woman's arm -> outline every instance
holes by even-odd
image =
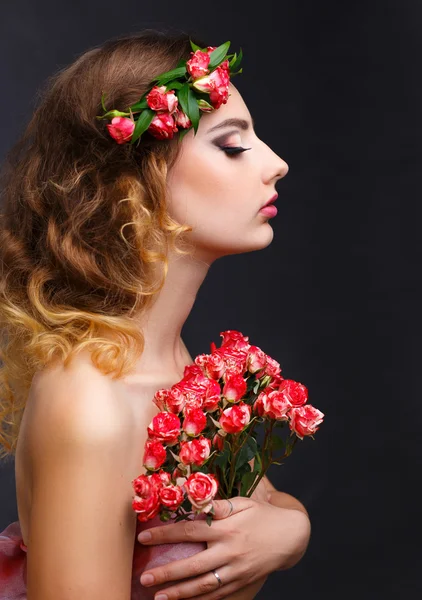
[[[69,374],[48,384],[38,386],[31,399],[31,431],[29,445],[32,464],[33,487],[28,537],[27,566],[27,599],[33,600],[130,600],[132,559],[136,524],[136,516],[131,506],[132,493],[128,468],[128,429],[113,397],[110,386],[105,380],[90,373],[90,377],[74,379]]]

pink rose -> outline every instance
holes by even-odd
[[[142,522],[149,520],[156,516],[160,509],[159,491],[157,486],[152,482],[148,476],[141,475],[134,480],[132,482],[135,491],[135,495],[132,501],[132,507],[135,512],[138,513],[138,520]]]
[[[191,441],[181,442],[179,454],[180,460],[183,464],[189,465],[194,464],[201,467],[206,461],[210,454],[211,444],[211,440],[201,435],[200,437]]]
[[[324,414],[320,411],[308,403],[307,405],[291,408],[289,413],[290,419],[289,425],[291,430],[295,432],[300,439],[307,435],[311,435],[319,429],[318,425],[323,421]]]
[[[239,403],[225,409],[222,413],[219,420],[222,429],[228,433],[240,433],[250,421],[251,409],[250,405],[240,401]]]
[[[230,402],[237,402],[242,399],[245,393],[247,388],[247,383],[242,374],[236,374],[228,378],[223,388],[223,396]]]
[[[176,383],[169,389],[160,389],[155,392],[153,399],[154,404],[158,407],[160,411],[165,411],[170,412],[174,414],[179,414],[183,409],[185,405],[185,397],[182,391]]]
[[[198,355],[195,359],[195,363],[199,365],[210,379],[219,380],[223,376],[225,369],[225,362],[222,356],[217,353],[212,354],[204,354]]]
[[[192,126],[192,123],[188,116],[181,110],[177,108],[174,114],[174,115],[176,126],[183,128],[188,128]]]
[[[196,79],[205,75],[208,73],[208,66],[210,61],[210,57],[209,53],[199,50],[194,51],[196,52],[191,52],[191,57],[186,63],[186,69],[193,79]]]
[[[160,86],[154,86],[151,90],[146,96],[147,103],[149,107],[153,110],[158,111],[166,111],[172,114],[176,109],[178,105],[178,99],[173,90],[166,91],[166,85]]]
[[[171,510],[175,510],[183,503],[184,499],[184,493],[182,489],[177,485],[170,484],[170,485],[163,487],[159,490],[159,498],[162,505]]]
[[[277,383],[284,379],[280,376],[281,370],[280,365],[277,361],[267,354],[266,357],[266,364],[263,371],[258,372],[256,376],[260,378],[266,375],[272,376],[271,377],[276,379]]]
[[[177,443],[180,435],[181,422],[177,415],[166,412],[161,412],[155,415],[147,429],[150,438],[167,444],[168,445],[173,445]]]
[[[147,130],[155,137],[158,139],[172,139],[174,136],[174,132],[177,132],[178,130],[173,117],[170,113],[166,112],[161,113],[157,113],[153,118]]]
[[[265,390],[260,393],[254,404],[254,409],[259,416],[263,416],[272,419],[280,421],[288,421],[289,417],[288,412],[292,406],[288,399],[284,394],[276,390],[268,392]]]
[[[267,356],[259,347],[251,345],[249,348],[248,354],[246,362],[246,367],[250,373],[255,373],[266,367],[267,361]]]
[[[206,426],[206,415],[201,408],[185,408],[185,417],[183,423],[183,429],[188,435],[192,436],[196,436],[200,434]]]
[[[150,480],[155,484],[157,488],[161,488],[162,487],[170,484],[171,482],[171,477],[170,473],[167,472],[162,469],[160,469],[160,471],[153,473],[149,476]]]
[[[192,83],[192,87],[202,92],[208,93],[210,96],[210,101],[213,107],[217,110],[223,103],[227,103],[228,97],[228,89],[230,80],[229,71],[226,65],[222,66],[220,65],[209,74],[196,80]]]
[[[159,469],[166,459],[166,450],[161,442],[154,440],[146,440],[143,460],[143,464],[147,469],[154,470]]]
[[[198,472],[194,472],[184,483],[188,498],[195,510],[206,513],[210,511],[212,507],[212,501],[217,493],[218,489],[218,481],[215,475]]]
[[[293,380],[284,379],[280,385],[279,390],[286,398],[290,402],[292,406],[297,407],[301,406],[307,402],[308,396],[308,390],[304,385]]]
[[[111,123],[106,125],[109,132],[112,138],[119,144],[125,143],[131,139],[133,131],[135,127],[135,123],[132,119],[124,117],[114,117],[111,121]]]

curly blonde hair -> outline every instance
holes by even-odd
[[[202,48],[208,45],[189,34],[146,29],[139,33],[114,38],[81,54],[72,64],[54,74],[40,94],[40,102],[22,135],[9,152],[1,172],[0,263],[0,459],[15,455],[20,425],[34,373],[58,360],[66,365],[78,350],[90,348],[93,364],[103,373],[119,379],[131,370],[144,349],[144,337],[134,317],[147,309],[164,283],[167,272],[169,250],[188,255],[192,249],[183,234],[193,230],[189,225],[176,222],[167,213],[167,173],[178,157],[181,142],[176,134],[172,140],[159,140],[146,133],[139,144],[118,144],[110,137],[104,121],[95,118],[101,111],[101,93],[105,90],[107,107],[125,111],[148,90],[154,77],[175,67],[181,58],[188,59],[192,50],[189,38]]]

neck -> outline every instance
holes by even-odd
[[[182,328],[190,313],[195,301],[197,293],[208,272],[210,264],[200,258],[170,254],[169,259],[168,270],[164,284],[150,308],[137,318],[145,340],[144,350],[134,370],[133,377],[159,377],[178,373],[181,378],[186,361],[186,353],[181,334]]]

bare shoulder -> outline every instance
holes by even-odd
[[[71,600],[78,598],[110,600],[127,600],[130,596],[133,549],[136,530],[136,516],[131,505],[133,491],[131,482],[140,465],[134,463],[135,443],[138,449],[143,446],[143,440],[136,440],[137,431],[132,422],[130,408],[124,404],[112,380],[101,373],[88,361],[76,361],[71,368],[55,367],[40,374],[33,383],[28,406],[29,412],[27,444],[31,454],[32,486],[32,497],[28,533],[27,589],[30,600],[46,600],[61,597]]]

